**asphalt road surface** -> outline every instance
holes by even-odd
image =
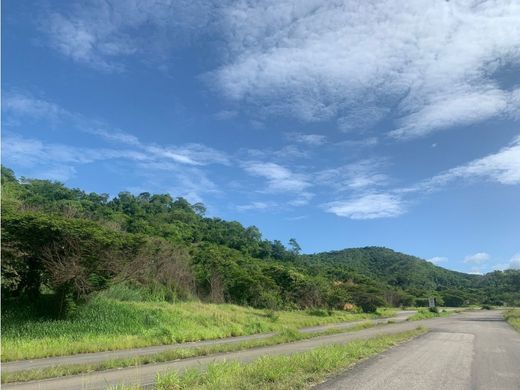
[[[465,313],[459,316],[428,324],[431,331],[427,334],[357,365],[336,377],[331,379],[316,387],[315,390],[355,389],[360,390],[434,390],[446,389],[454,390],[520,390],[520,334],[503,321],[502,314],[496,311],[479,311]]]
[[[428,334],[360,364],[340,375],[320,385],[318,389],[357,389],[361,390],[376,389],[447,389],[451,390],[466,389],[499,390],[520,389],[520,335],[504,322],[499,311],[479,311],[460,314],[449,317],[412,322],[401,322],[354,332],[323,336],[298,342],[175,361],[46,380],[16,384],[4,384],[2,389],[55,389],[100,389],[117,384],[126,384],[147,386],[153,384],[157,373],[173,371],[181,372],[189,368],[205,369],[210,363],[233,360],[248,362],[265,355],[285,355],[307,351],[320,346],[346,343],[350,341],[406,331],[423,324],[433,331]]]
[[[97,363],[110,360],[150,355],[178,349],[191,349],[226,344],[232,344],[247,341],[270,338],[276,335],[276,333],[263,333],[247,336],[231,337],[222,339],[183,343],[167,345],[161,345],[132,349],[79,354],[75,355],[7,362],[2,364],[2,372],[15,372],[32,369],[41,369],[63,365],[84,364],[88,364]],[[299,331],[303,333],[310,333],[321,332],[332,329],[347,329],[363,323],[385,324],[389,321],[396,322],[405,321],[409,316],[413,315],[416,311],[398,311],[394,317],[371,320],[365,320],[324,325],[304,328]]]

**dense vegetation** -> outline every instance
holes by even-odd
[[[293,239],[286,248],[281,242],[263,239],[257,227],[245,227],[237,222],[205,217],[205,206],[165,194],[142,193],[136,196],[124,191],[112,199],[106,194],[87,193],[78,189],[69,189],[60,183],[34,179],[16,178],[12,171],[2,167],[2,294],[6,310],[14,304],[25,307],[38,316],[71,316],[79,305],[102,292],[120,300],[178,302],[192,299],[216,303],[231,303],[269,309],[317,308],[325,309],[342,308],[347,302],[372,312],[377,306],[426,305],[428,296],[435,296],[439,303],[452,306],[480,303],[519,305],[520,301],[520,271],[498,271],[482,276],[469,275],[443,269],[423,260],[382,248],[371,247],[310,255],[299,255],[299,244]]]
[[[520,309],[511,309],[506,312],[505,317],[505,318],[509,324],[510,323],[516,330],[520,331]]]

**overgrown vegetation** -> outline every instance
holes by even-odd
[[[520,309],[511,309],[507,311],[506,310],[505,317],[506,321],[510,324],[517,330],[520,332]]]
[[[96,363],[65,365],[56,366],[47,368],[27,370],[12,372],[2,372],[2,383],[22,382],[27,381],[38,380],[73,375],[118,368],[122,368],[183,359],[192,357],[205,356],[217,353],[238,351],[248,349],[298,341],[331,334],[353,332],[375,326],[372,322],[365,322],[346,329],[337,329],[333,328],[322,332],[310,333],[302,333],[292,329],[284,329],[277,335],[267,338],[240,342],[229,344],[221,344],[204,347],[192,348],[183,348],[142,356],[120,359],[113,359]]]
[[[244,227],[239,222],[206,217],[204,205],[161,194],[142,193],[137,196],[124,191],[115,197],[68,188],[61,183],[16,177],[12,171],[2,166],[2,329],[4,340],[4,359],[91,351],[253,333],[273,329],[277,317],[281,323],[288,320],[284,311],[304,309],[307,313],[291,315],[317,319],[315,323],[339,321],[338,315],[329,315],[335,310],[370,313],[383,306],[426,306],[429,297],[435,297],[439,305],[459,306],[473,304],[520,304],[520,271],[498,271],[482,276],[464,274],[443,269],[423,260],[384,248],[371,247],[301,256],[299,244],[293,239],[285,246],[279,241],[265,240],[256,226]],[[268,316],[248,316],[234,321],[199,306],[196,302],[233,304],[267,310]]]
[[[5,361],[130,348],[245,335],[274,331],[280,332],[287,328],[296,329],[309,326],[374,318],[374,315],[361,313],[356,314],[338,311],[334,311],[324,317],[314,315],[306,311],[278,311],[275,318],[262,310],[228,304],[209,304],[192,301],[173,304],[166,302],[141,302],[129,301],[125,302],[106,297],[104,293],[100,293],[66,319],[41,318],[35,319],[31,307],[11,308],[3,308],[5,313],[2,319],[2,360]],[[106,295],[113,296],[112,291],[108,290]]]
[[[203,373],[196,370],[190,370],[180,375],[175,372],[158,376],[155,388],[159,390],[188,389],[245,389],[249,388],[270,389],[299,389],[306,388],[360,360],[379,353],[391,347],[424,333],[424,329],[417,330],[365,340],[354,341],[344,345],[336,345],[317,348],[311,351],[288,356],[263,357],[248,364],[230,361],[230,362],[212,364]]]

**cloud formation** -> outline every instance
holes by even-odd
[[[403,207],[402,200],[398,196],[391,194],[377,193],[375,194],[368,194],[358,197],[354,197],[347,200],[331,202],[324,205],[325,211],[335,214],[342,217],[347,217],[356,220],[395,217],[404,213],[405,211]]]
[[[447,262],[449,258],[440,256],[436,256],[426,260],[436,265],[442,263]]]
[[[469,255],[464,258],[464,263],[473,264],[481,264],[487,262],[491,257],[488,253],[484,252],[479,252],[472,255]]]
[[[509,113],[519,96],[500,87],[494,76],[502,67],[520,64],[520,5],[515,2],[452,1],[408,2],[393,0],[373,2],[342,1],[330,2],[283,0],[264,3],[242,2],[232,3],[223,8],[223,28],[229,49],[226,63],[213,73],[218,86],[231,99],[269,107],[273,114],[289,113],[305,121],[312,121],[337,118],[340,129],[348,131],[360,126],[370,127],[386,116],[391,108],[399,114],[392,136],[400,138],[418,137],[449,127],[462,126]],[[369,110],[370,114],[361,116],[366,122],[360,121],[360,110]]]
[[[212,19],[212,9],[216,7],[211,1],[165,0],[158,1],[138,0],[129,1],[123,0],[94,0],[87,2],[70,2],[67,7],[57,12],[47,13],[41,22],[41,28],[48,38],[49,45],[64,56],[76,62],[104,72],[116,72],[125,69],[125,60],[131,58],[144,59],[164,63],[172,48],[186,44],[193,35],[198,35]],[[147,31],[144,35],[137,32]]]
[[[293,172],[289,169],[275,163],[267,162],[250,161],[243,163],[244,170],[252,175],[262,177],[267,179],[267,186],[266,191],[273,192],[300,192],[311,186],[305,175]]]

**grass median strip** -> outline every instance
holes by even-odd
[[[335,345],[317,348],[311,351],[287,356],[266,356],[247,364],[233,361],[212,364],[203,372],[193,369],[180,374],[175,372],[158,376],[155,388],[157,390],[174,390],[192,389],[196,390],[213,389],[241,389],[252,388],[280,390],[289,389],[302,389],[307,388],[344,369],[361,360],[380,353],[389,348],[426,332],[426,328],[420,327],[411,331],[364,340],[358,340],[343,345]],[[118,387],[118,389],[132,389],[132,387]]]
[[[309,333],[305,334],[292,329],[285,329],[278,335],[264,339],[247,341],[231,344],[222,344],[198,348],[180,349],[143,356],[123,359],[116,359],[95,363],[86,364],[64,365],[49,368],[19,371],[10,373],[2,373],[1,382],[6,383],[21,382],[81,374],[118,368],[123,368],[176,360],[208,355],[225,352],[230,352],[254,348],[293,342],[332,334],[352,332],[373,327],[375,323],[365,322],[347,329],[330,329],[323,332]]]
[[[280,332],[284,327],[300,328],[334,323],[373,319],[393,315],[396,310],[380,309],[375,314],[349,313],[341,311],[278,311],[274,312],[227,304],[211,304],[196,302],[181,302],[177,303],[120,301],[100,295],[79,308],[71,318],[56,320],[35,317],[28,309],[13,307],[3,303],[2,312],[2,362],[9,361],[71,355],[83,353],[138,348],[147,346],[224,338],[270,332]]]
[[[457,312],[458,311],[447,311],[445,310],[437,312],[433,312],[427,309],[421,309],[415,314],[408,318],[408,321],[415,321],[433,318],[444,317],[450,316],[451,315]]]
[[[506,310],[505,317],[506,321],[518,331],[520,332],[520,309],[512,309],[507,311]]]

